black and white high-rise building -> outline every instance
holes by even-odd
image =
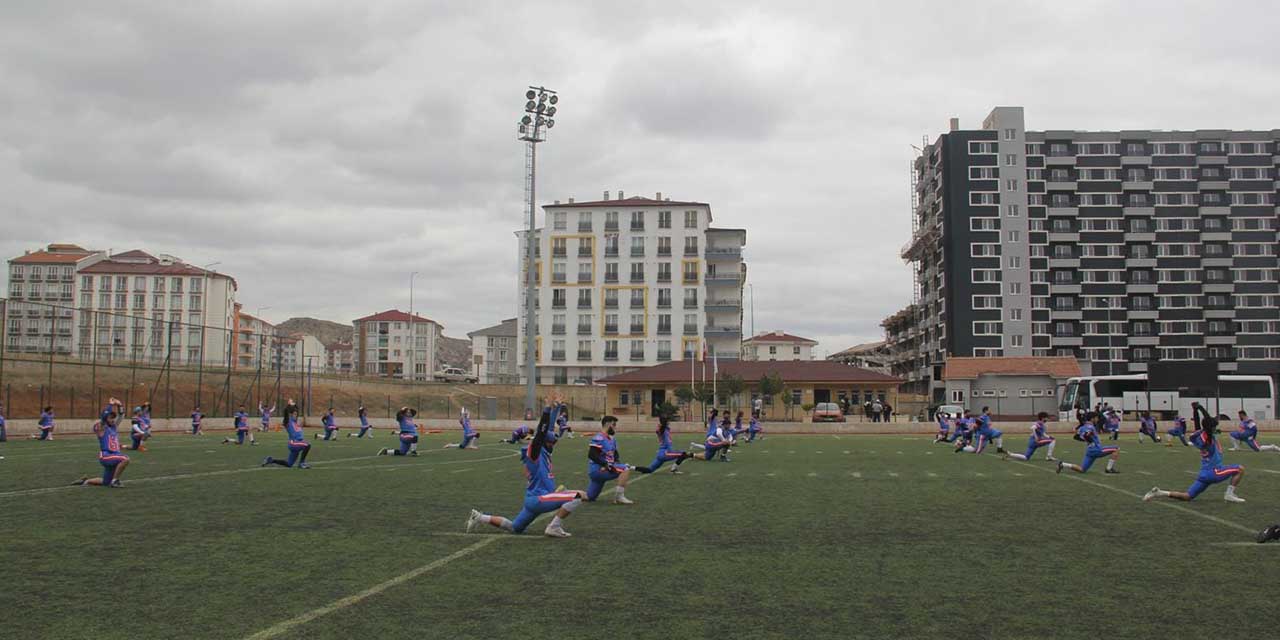
[[[913,265],[916,281],[914,303],[884,321],[894,374],[907,377],[909,390],[942,398],[941,366],[947,356],[1076,356],[1096,375],[1144,372],[1151,361],[1217,360],[1222,372],[1273,374],[1280,370],[1280,271],[1277,194],[1280,183],[1280,130],[1109,131],[1025,130],[1022,107],[996,107],[977,130],[961,130],[954,119],[950,131],[924,147],[913,166],[913,235],[900,254]]]

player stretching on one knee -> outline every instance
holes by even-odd
[[[329,407],[322,419],[323,433],[323,441],[337,440],[338,427],[336,424],[336,420],[333,407]],[[319,434],[316,435],[319,439]]]
[[[247,434],[251,445],[257,445],[256,439],[249,429],[248,416],[243,405],[240,405],[234,417],[235,438],[230,437],[223,439],[223,444],[233,443],[239,445],[243,445]]]
[[[1053,454],[1056,443],[1055,439],[1047,434],[1045,422],[1050,415],[1045,412],[1040,412],[1037,416],[1037,420],[1032,426],[1027,448],[1025,454],[1011,453],[1007,457],[1023,461],[1030,460],[1038,448],[1046,447],[1046,461],[1056,461]]]
[[[1176,416],[1173,421],[1175,425],[1166,432],[1172,439],[1165,446],[1173,446],[1172,438],[1176,438],[1182,442],[1183,446],[1191,446],[1186,437],[1187,427],[1187,423],[1185,418],[1181,416]]]
[[[694,456],[686,451],[674,450],[668,416],[661,414],[656,432],[659,444],[659,448],[654,459],[648,467],[635,467],[640,473],[647,474],[656,471],[667,462],[674,462],[673,466],[670,473],[677,474],[683,473],[678,469],[684,460]]]
[[[444,445],[444,448],[473,449],[479,449],[475,443],[479,436],[478,432],[473,429],[467,409],[464,407],[461,411],[459,422],[463,430],[463,437],[461,443],[451,443]]]
[[[1108,406],[1103,412],[1104,420],[1103,430],[1111,435],[1111,440],[1118,441],[1120,430],[1122,419],[1121,414]]]
[[[703,459],[708,461],[713,460],[716,456],[729,448],[729,443],[725,438],[722,430],[717,421],[717,410],[713,409],[710,415],[707,432],[703,444],[691,443],[689,448],[695,448],[703,451]],[[722,461],[727,461],[727,459],[722,457]]]
[[[118,415],[114,410],[108,410],[103,417],[93,425],[93,430],[99,441],[100,447],[98,459],[103,468],[103,475],[99,478],[83,477],[73,484],[84,486],[88,485],[110,487],[122,487],[121,477],[129,462],[129,458],[121,452],[116,423]]]
[[[947,412],[937,411],[935,416],[938,427],[938,432],[933,443],[946,442],[950,442],[950,429],[951,431],[950,417]]]
[[[1154,442],[1158,443],[1161,439],[1158,433],[1158,428],[1155,419],[1151,416],[1149,411],[1144,411],[1140,413],[1139,422],[1138,442],[1141,443],[1144,435],[1148,437]]]
[[[275,459],[269,456],[263,461],[262,466],[274,464],[286,467],[293,467],[296,462],[299,469],[309,469],[310,465],[305,462],[311,447],[310,443],[305,440],[305,435],[302,429],[298,424],[298,407],[290,400],[283,413],[282,420],[288,439],[288,448],[289,452],[287,460]]]
[[[983,406],[982,413],[978,419],[978,425],[976,430],[977,438],[977,444],[964,447],[964,451],[979,454],[983,453],[988,443],[994,442],[997,447],[997,453],[1002,454],[1006,453],[1003,447],[1002,432],[991,426],[991,416],[989,412],[989,407]]]
[[[758,418],[753,414],[748,423],[747,431],[748,435],[746,442],[751,443],[759,439],[763,439],[763,430]]]
[[[589,484],[586,494],[586,501],[593,502],[597,499],[607,482],[617,479],[618,485],[615,490],[614,504],[632,504],[633,502],[625,497],[625,489],[629,480],[631,466],[621,463],[616,441],[614,438],[617,418],[611,415],[606,415],[601,420],[601,431],[594,435],[589,443],[588,454],[588,472]]]
[[[358,434],[347,433],[347,438],[354,437],[352,436],[359,438],[372,437],[370,430],[370,424],[368,419],[367,412],[364,406],[359,406],[357,412],[358,417],[360,424],[360,429]]]
[[[544,534],[550,537],[566,538],[572,535],[563,529],[563,520],[581,505],[586,493],[576,490],[557,490],[552,464],[552,452],[558,437],[553,429],[559,414],[559,407],[554,406],[543,411],[531,443],[520,454],[528,480],[522,509],[514,520],[499,516],[485,514],[473,509],[466,525],[467,532],[473,532],[484,523],[502,530],[517,534],[523,533],[538,516],[544,513],[555,512],[555,516],[545,529]]]
[[[1231,450],[1235,451],[1239,449],[1239,444],[1243,443],[1246,447],[1256,452],[1263,451],[1280,451],[1280,446],[1272,444],[1259,445],[1256,440],[1258,429],[1256,421],[1248,417],[1246,411],[1240,410],[1238,416],[1240,420],[1239,429],[1229,434],[1232,443]]]
[[[959,418],[954,421],[954,429],[952,437],[952,442],[954,442],[954,452],[958,453],[970,448],[977,429],[976,422],[969,410],[965,409]]]
[[[1182,501],[1191,501],[1211,485],[1224,481],[1229,480],[1224,499],[1229,502],[1241,503],[1245,501],[1234,493],[1244,474],[1244,468],[1240,465],[1222,465],[1222,449],[1216,439],[1219,420],[1211,417],[1199,404],[1192,402],[1193,414],[1198,430],[1189,438],[1194,446],[1200,450],[1201,462],[1201,469],[1196,479],[1186,492],[1165,491],[1154,486],[1143,498],[1144,502],[1157,498],[1166,498]]]
[[[142,411],[141,407],[136,407],[132,412],[130,433],[131,439],[131,449],[137,451],[148,451],[143,443],[150,437],[149,429],[142,419]]]
[[[191,421],[192,435],[204,435],[202,427],[203,418],[205,417],[198,406],[193,409],[191,416]]]
[[[53,433],[55,426],[53,406],[45,406],[42,410],[38,423],[39,433],[30,435],[30,439],[53,441]]]
[[[416,415],[416,410],[407,407],[403,407],[395,414],[399,429],[400,448],[395,450],[387,448],[380,449],[377,455],[418,456],[417,447],[419,440],[418,426],[413,419]]]
[[[1119,455],[1119,446],[1102,446],[1099,431],[1099,425],[1103,422],[1103,417],[1099,415],[1094,417],[1094,422],[1087,422],[1079,427],[1073,438],[1086,443],[1086,449],[1083,460],[1079,465],[1058,461],[1057,472],[1061,473],[1064,468],[1079,473],[1086,473],[1096,460],[1104,457],[1108,458],[1104,473],[1110,474],[1119,473],[1115,468]]]
[[[565,437],[574,438],[575,434],[569,423],[568,407],[564,407],[562,411],[557,418],[556,425],[557,430],[556,437],[561,438]]]
[[[276,408],[275,406],[268,407],[263,403],[260,402],[258,407],[260,416],[260,431],[265,432],[269,431],[271,417]]]
[[[524,425],[521,425],[512,431],[509,438],[500,440],[498,441],[507,444],[514,444],[521,443],[533,437],[533,430]]]

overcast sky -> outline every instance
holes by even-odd
[[[542,84],[562,94],[557,124],[540,153],[539,201],[598,198],[604,190],[710,202],[716,225],[746,228],[756,330],[780,329],[817,339],[819,355],[881,336],[879,321],[910,301],[910,272],[896,255],[909,234],[909,145],[942,132],[950,115],[973,129],[994,105],[1023,105],[1030,129],[1280,128],[1280,13],[1274,3],[889,3],[856,7],[854,3],[560,2],[390,2],[74,2],[5,0],[0,8],[0,253],[9,258],[51,242],[176,255],[195,265],[216,261],[240,282],[238,300],[276,322],[300,314],[343,322],[388,307],[408,308],[408,273],[417,270],[416,307],[458,337],[516,314],[516,229],[521,225],[523,149],[513,136],[526,85]]]

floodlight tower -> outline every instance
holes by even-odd
[[[530,86],[526,92],[525,112],[518,125],[518,139],[526,143],[525,201],[526,213],[525,262],[525,327],[526,409],[530,412],[538,411],[536,404],[536,322],[535,248],[536,144],[545,141],[546,130],[553,127],[559,99],[556,92],[545,88]]]

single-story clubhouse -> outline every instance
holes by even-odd
[[[784,392],[792,397],[794,406],[827,402],[849,402],[855,406],[876,399],[897,405],[897,388],[903,379],[833,361],[756,361],[732,360],[713,363],[675,361],[614,375],[597,381],[607,387],[607,405],[612,413],[625,414],[647,411],[649,415],[656,415],[658,406],[666,402],[678,404],[676,389],[702,383],[711,384],[713,379],[723,380],[732,376],[740,377],[745,384],[740,399],[742,408],[750,406],[751,401],[759,396],[759,381],[767,375],[777,374],[784,383]],[[780,397],[762,399],[767,414],[771,407],[782,402]],[[727,404],[727,399],[716,398],[722,404]]]

